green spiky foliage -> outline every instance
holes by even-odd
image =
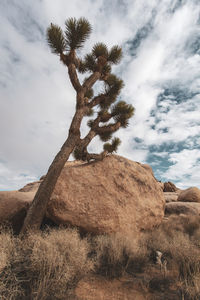
[[[109,141],[112,137],[112,133],[110,132],[103,132],[98,134],[101,140],[101,141],[105,142]]]
[[[78,148],[80,147],[75,147],[75,148],[72,154],[73,154],[73,157],[77,160],[83,160],[83,154],[82,149]]]
[[[103,73],[110,73],[111,71],[111,66],[109,64],[105,64],[107,65],[104,65],[102,72],[103,70]]]
[[[105,96],[104,100],[100,103],[100,107],[103,109],[109,108],[111,104],[115,102],[118,95],[120,94],[121,90],[124,86],[123,80],[119,79],[118,77],[111,73],[105,81]]]
[[[94,56],[91,54],[87,54],[85,57],[84,63],[85,65],[85,70],[88,71],[93,72],[95,71],[97,66]]]
[[[92,51],[92,55],[96,58],[97,58],[101,56],[105,57],[107,60],[108,56],[108,50],[107,46],[103,43],[96,43],[93,48]]]
[[[101,122],[108,122],[111,116],[109,112],[107,111],[109,110],[101,110],[99,114],[101,117]]]
[[[114,119],[116,122],[120,122],[122,127],[125,128],[128,126],[128,120],[133,116],[134,112],[134,108],[131,104],[127,104],[127,103],[123,101],[119,101],[117,104],[112,107],[112,109],[111,114]]]
[[[79,60],[78,71],[83,74],[84,73],[88,70],[87,69],[85,62],[83,60]]]
[[[121,143],[120,139],[116,137],[110,142],[112,143],[105,143],[103,147],[106,152],[107,150],[109,154],[110,153],[117,152],[118,148]]]
[[[122,55],[122,51],[121,47],[117,46],[113,46],[109,52],[108,55],[108,61],[112,64],[117,64],[121,61]]]
[[[70,50],[74,50],[82,47],[84,43],[89,36],[91,32],[91,26],[87,19],[83,18],[79,18],[77,21],[75,18],[69,18],[65,23],[66,28],[65,33],[65,37],[66,43]]]
[[[107,87],[108,85],[107,91],[107,95],[110,97],[115,97],[115,98],[120,94],[121,90],[124,86],[123,80],[119,79],[116,75],[112,74],[110,74],[105,83],[106,83]]]
[[[64,36],[62,30],[59,26],[52,24],[47,28],[47,41],[50,47],[52,52],[55,54],[62,54],[66,49],[66,45]]]

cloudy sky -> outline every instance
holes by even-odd
[[[28,182],[36,180],[47,171],[48,167],[67,136],[69,126],[74,112],[75,98],[75,93],[69,82],[66,68],[61,64],[57,56],[51,53],[46,42],[46,28],[52,22],[64,28],[64,22],[69,17],[86,17],[92,25],[93,31],[83,50],[78,54],[83,55],[97,42],[104,42],[110,47],[116,44],[122,45],[124,55],[121,64],[115,67],[114,72],[124,80],[125,86],[121,95],[121,99],[133,104],[136,110],[128,129],[121,129],[117,134],[123,141],[117,153],[132,160],[150,164],[153,168],[156,177],[163,181],[173,181],[179,188],[186,188],[192,186],[200,186],[200,5],[198,0],[75,0],[71,1],[63,0],[0,0],[0,190],[7,190],[18,189]],[[101,151],[101,144],[97,139],[91,146],[92,150]]]

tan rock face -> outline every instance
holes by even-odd
[[[66,164],[59,178],[47,209],[47,216],[58,224],[70,224],[81,227],[85,231],[94,233],[129,232],[136,232],[144,229],[148,229],[160,223],[164,215],[164,204],[165,202],[162,189],[154,177],[150,168],[116,155],[106,157],[103,161],[88,163],[84,163],[79,161],[66,163]]]
[[[200,215],[200,203],[182,202],[171,202],[166,204],[165,211],[166,215],[174,214],[181,215],[179,214],[192,215]]]
[[[196,187],[192,187],[190,188],[189,188],[183,191],[179,194],[178,201],[187,202],[196,202],[200,203],[200,189],[199,189]]]
[[[179,194],[178,192],[164,192],[164,197],[166,202],[168,203],[169,202],[173,202],[177,201]]]
[[[173,183],[169,181],[170,182],[164,182],[164,187],[163,191],[166,192],[176,192],[178,189]]]
[[[30,204],[34,198],[35,192],[27,192],[25,193],[17,191],[1,191],[0,194],[0,224],[4,223],[5,222],[9,222],[12,226],[15,232],[19,231],[23,223],[23,221],[25,217]]]
[[[22,188],[18,191],[23,192],[35,192],[36,194],[37,189],[38,191],[39,186],[42,181],[43,180],[39,180],[39,181],[32,182],[27,184]]]

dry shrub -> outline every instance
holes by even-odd
[[[173,281],[171,277],[167,276],[168,277],[164,276],[160,275],[162,276],[158,276],[153,278],[149,281],[149,287],[150,291],[154,291],[163,292],[168,291],[170,287],[173,283]]]
[[[200,226],[200,216],[187,216],[183,219],[183,224],[184,230],[191,238],[195,233],[195,232],[199,230]]]
[[[2,252],[6,254],[6,263],[4,258],[4,268],[1,274],[0,299],[4,299],[8,300],[15,299],[32,299],[36,300],[51,299],[70,299],[70,295],[80,278],[93,269],[93,261],[87,257],[90,250],[89,244],[86,239],[81,240],[77,231],[73,230],[60,229],[58,230],[53,230],[48,234],[35,234],[29,235],[26,239],[22,240],[8,233],[0,235],[2,242],[0,248]],[[8,248],[1,247],[7,243]]]
[[[183,232],[187,234],[191,237],[195,234],[195,233],[200,227],[200,216],[186,215],[182,215],[172,215],[169,217],[167,222],[163,222],[161,225],[162,228],[165,233],[170,236],[172,234],[174,234],[174,232],[179,231]]]
[[[113,234],[109,236],[107,235],[98,236],[93,239],[93,250],[95,254],[96,258],[96,273],[111,278],[116,278],[122,276],[126,272],[133,275],[133,274],[138,272],[142,272],[147,262],[147,255],[146,248],[140,243],[132,237],[125,237],[120,234]]]
[[[195,244],[200,250],[200,228],[199,228],[196,230],[195,231],[191,239],[194,245]]]
[[[0,231],[0,272],[6,267],[9,261],[11,256],[12,256],[14,249],[13,245],[14,241],[12,237],[12,232],[5,228],[2,228],[1,226]]]
[[[179,279],[181,283],[183,292],[188,298],[189,299],[200,299],[200,249],[199,249],[193,244],[192,244],[190,240],[185,239],[181,241],[180,242],[178,238],[178,244],[176,253],[174,253],[174,260],[176,263],[178,267],[179,273]]]
[[[197,229],[196,225],[198,221],[198,218],[187,218],[183,217],[177,222],[175,227],[175,220],[178,219],[174,217],[169,219],[173,221],[171,223],[171,227],[169,222],[161,225],[161,226],[148,235],[146,240],[149,252],[154,253],[158,250],[162,252],[164,256],[168,261],[167,267],[171,272],[176,271],[178,272],[178,279],[183,291],[187,298],[186,299],[200,299],[200,250],[199,245],[195,239],[194,241],[194,236],[199,237],[199,229]]]
[[[179,216],[173,215],[168,218],[168,220],[164,222],[157,228],[153,232],[147,233],[146,238],[148,247],[154,250],[159,250],[162,252],[170,252],[173,245],[178,245],[178,240],[176,243],[177,237],[182,245],[183,242],[190,245],[190,242],[197,245],[200,244],[200,216],[191,216],[181,215]]]
[[[16,282],[16,280],[12,281],[13,277],[12,275],[13,275],[10,268],[11,262],[13,258],[16,254],[15,242],[16,240],[13,236],[12,231],[7,228],[0,227],[0,232],[0,299],[4,300],[19,299],[19,296],[23,295],[21,289]]]

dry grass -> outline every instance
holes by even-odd
[[[143,244],[132,237],[125,237],[119,234],[114,234],[109,236],[107,235],[98,236],[92,241],[94,251],[96,258],[96,271],[97,273],[110,278],[116,278],[128,273],[130,274],[142,272],[148,260],[147,255],[147,250]]]
[[[123,236],[119,234],[82,238],[76,230],[64,229],[52,229],[47,232],[33,234],[22,240],[18,237],[13,235],[9,230],[1,230],[0,235],[0,299],[5,300],[32,300],[75,299],[74,292],[76,285],[81,278],[91,273],[103,275],[108,279],[129,275],[142,280],[145,287],[155,291],[155,293],[163,293],[164,290],[170,290],[174,283],[177,290],[181,291],[184,296],[184,300],[195,300],[200,299],[200,235],[199,218],[180,216],[178,217],[172,216],[159,227],[150,232],[144,234],[142,239],[137,240],[132,236]],[[167,261],[167,273],[163,273],[152,258],[157,250],[161,251],[164,257]]]
[[[200,299],[200,240],[199,217],[186,217],[184,216],[180,217],[172,216],[167,223],[164,223],[158,228],[149,235],[146,240],[149,252],[153,253],[157,250],[161,251],[164,255],[168,262],[167,266],[168,270],[168,273],[172,274],[177,277],[176,279],[179,284],[186,299]]]
[[[51,299],[69,299],[73,291],[74,287],[79,280],[83,276],[93,269],[93,261],[87,257],[90,250],[89,244],[86,239],[81,240],[76,230],[59,230],[53,230],[48,234],[43,234],[31,235],[24,240],[14,237],[9,232],[5,232],[0,235],[1,242],[0,247],[1,256],[0,259],[1,271],[0,299],[4,299],[8,300],[15,299],[32,299],[36,300]]]

